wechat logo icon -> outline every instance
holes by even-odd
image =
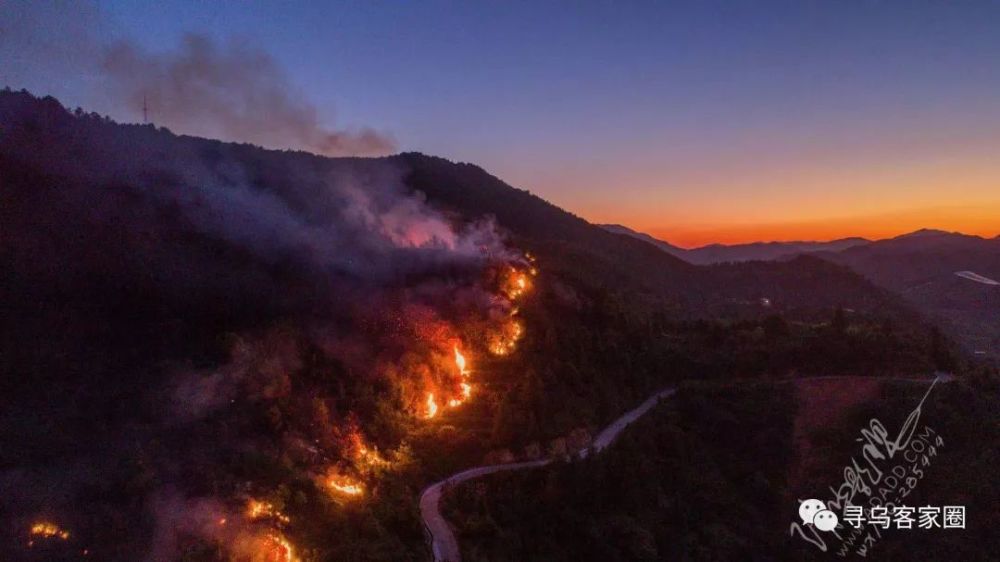
[[[799,515],[803,522],[803,524],[812,525],[817,529],[824,532],[831,531],[838,525],[838,518],[836,514],[826,508],[822,501],[815,499],[808,499],[800,503],[799,510]]]

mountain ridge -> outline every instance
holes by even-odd
[[[847,266],[873,283],[898,295],[945,327],[975,356],[1000,358],[1000,331],[994,319],[1000,316],[1000,292],[991,281],[1000,278],[1000,236],[991,238],[937,229],[923,228],[889,238],[874,240],[848,238],[826,243],[808,243],[808,251],[799,250],[800,242],[776,242],[726,246],[717,244],[689,250],[683,249],[620,225],[602,225],[610,231],[647,242],[661,250],[692,263],[729,259],[749,262],[754,260],[781,261],[804,255]],[[771,248],[770,257],[764,257],[759,248]]]
[[[778,260],[790,258],[793,254],[829,251],[839,251],[847,248],[869,244],[871,240],[861,237],[849,237],[827,241],[771,241],[729,245],[714,243],[694,248],[682,248],[649,235],[618,224],[602,224],[601,227],[617,234],[629,236],[648,242],[669,253],[692,264],[705,265],[727,262],[739,262],[757,260]]]
[[[45,174],[91,174],[96,161],[113,162],[115,182],[132,182],[139,174],[156,179],[159,162],[177,162],[183,158],[213,174],[230,183],[225,167],[243,167],[239,181],[249,181],[254,189],[295,191],[294,182],[334,174],[384,175],[386,167],[399,173],[405,188],[451,216],[456,224],[492,219],[510,235],[514,244],[546,255],[547,268],[556,268],[599,287],[629,292],[683,316],[697,317],[731,313],[735,303],[754,303],[766,297],[776,309],[818,310],[841,305],[859,310],[880,308],[892,299],[847,269],[840,269],[820,260],[800,260],[793,264],[695,266],[646,242],[609,232],[527,191],[510,186],[480,167],[413,152],[374,158],[331,158],[300,151],[284,151],[182,135],[151,125],[119,124],[93,113],[70,112],[52,97],[38,98],[25,91],[6,91],[0,97],[0,121],[4,122],[3,156],[29,162],[48,156]],[[311,203],[300,195],[287,203],[303,210]],[[740,304],[744,314],[755,307]],[[770,311],[756,308],[754,315]],[[319,186],[306,185],[306,192]]]

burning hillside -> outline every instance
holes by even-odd
[[[407,465],[407,433],[477,398],[477,358],[511,352],[524,331],[517,307],[531,287],[532,261],[507,245],[492,223],[443,214],[401,186],[401,169],[365,164],[326,169],[323,161],[304,155],[278,155],[193,139],[179,140],[150,128],[124,128],[89,116],[73,116],[54,103],[11,93],[0,106],[5,133],[0,143],[5,189],[3,259],[17,274],[7,289],[17,296],[24,340],[47,343],[7,359],[49,386],[18,385],[7,394],[73,418],[96,419],[86,411],[113,412],[100,426],[88,423],[73,430],[87,433],[86,449],[63,448],[45,473],[15,465],[0,476],[22,545],[91,553],[99,559],[299,560],[311,556],[293,543],[321,520],[378,497],[384,479]],[[102,481],[129,488],[106,513],[85,510],[88,490]],[[59,513],[67,523],[33,522],[40,513]]]

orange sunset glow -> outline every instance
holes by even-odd
[[[650,137],[648,145],[633,151],[613,145],[595,159],[578,159],[551,170],[543,167],[549,161],[518,163],[513,179],[533,188],[591,222],[621,224],[682,247],[764,241],[827,240],[858,236],[877,240],[927,228],[991,237],[1000,234],[1000,167],[995,156],[1000,148],[994,117],[969,111],[954,114],[930,113],[911,114],[897,108],[869,121],[838,121],[819,105],[793,123],[784,118],[751,127],[685,134],[667,130]]]
[[[886,239],[924,228],[958,232],[989,238],[1000,236],[1000,203],[992,205],[919,209],[913,211],[840,217],[819,218],[797,221],[710,223],[685,223],[680,221],[672,226],[661,226],[654,224],[635,228],[682,248],[693,248],[715,243],[728,244],[738,244],[762,241],[825,241],[857,236],[872,239]]]

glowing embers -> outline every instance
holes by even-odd
[[[70,536],[69,532],[64,530],[57,525],[49,522],[38,522],[33,524],[30,530],[30,534],[35,537],[44,538],[57,538],[63,540],[68,540]]]
[[[269,519],[286,524],[290,522],[290,518],[268,502],[251,499],[248,503],[246,513],[247,518],[252,521],[264,519]],[[225,524],[224,518],[220,523]]]
[[[355,457],[355,462],[363,468],[369,469],[377,467],[385,467],[389,465],[389,461],[383,458],[376,449],[370,448],[364,445],[360,445],[356,450]]]
[[[300,559],[296,558],[294,546],[284,536],[277,532],[268,532],[259,539],[260,543],[259,552],[261,560],[268,562],[296,562]]]
[[[355,498],[365,495],[365,484],[361,476],[373,477],[377,475],[379,470],[391,468],[391,462],[383,457],[376,448],[366,444],[360,428],[352,417],[349,430],[350,448],[347,456],[353,463],[353,468],[349,467],[350,463],[343,463],[329,468],[320,480],[321,485],[329,491],[335,498]]]
[[[368,471],[378,468],[387,468],[391,463],[381,455],[377,448],[367,444],[361,430],[360,426],[355,418],[352,417],[348,423],[347,428],[345,432],[347,436],[349,451],[349,455],[353,460],[355,465],[359,470]]]
[[[33,524],[30,529],[29,533],[31,538],[28,542],[29,549],[34,546],[36,540],[41,539],[43,540],[54,539],[65,541],[70,538],[70,533],[53,523],[45,521],[41,521]]]
[[[506,355],[514,351],[518,341],[523,336],[524,330],[522,324],[515,320],[511,320],[503,326],[499,332],[492,335],[489,340],[488,345],[488,349],[492,354],[500,356]]]
[[[337,494],[352,497],[362,496],[364,493],[364,487],[362,483],[347,476],[334,473],[326,478],[326,483],[330,490]]]
[[[523,325],[514,318],[520,311],[519,306],[512,306],[508,314],[509,320],[503,323],[495,332],[488,336],[487,343],[487,349],[494,355],[501,356],[509,354],[515,350],[518,340],[523,336],[524,330]],[[529,276],[537,276],[537,268],[532,264],[524,271],[512,266],[507,269],[502,281],[503,291],[511,302],[516,301],[532,288],[532,284]],[[534,265],[534,258],[527,254],[526,259]]]
[[[523,296],[526,292],[530,290],[531,284],[528,274],[511,266],[508,270],[503,283],[503,289],[507,296],[511,300],[516,300]],[[528,271],[538,271],[533,268]]]

